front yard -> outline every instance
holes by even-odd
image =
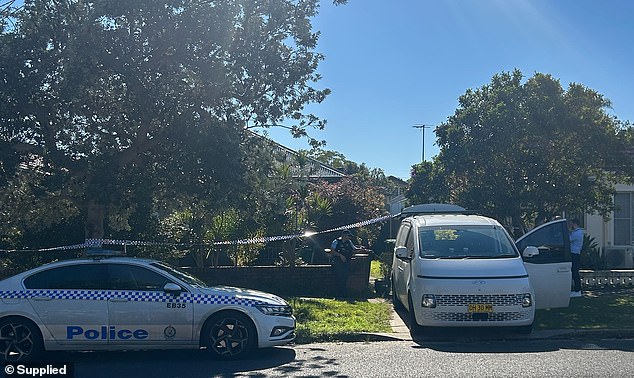
[[[360,333],[391,332],[390,322],[391,308],[391,303],[387,302],[381,303],[373,303],[365,301],[343,301],[327,299],[294,298],[289,300],[297,321],[297,335],[296,342],[301,344],[306,343],[324,341],[344,341],[353,339],[357,340]]]

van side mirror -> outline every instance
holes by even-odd
[[[408,247],[403,246],[400,246],[395,248],[395,255],[398,259],[405,260],[411,260],[411,257],[407,248]]]
[[[527,246],[522,253],[522,256],[526,258],[530,258],[539,255],[539,250],[537,247],[533,246]]]

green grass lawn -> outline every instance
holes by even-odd
[[[634,296],[629,292],[617,293],[606,295],[593,295],[592,292],[581,298],[572,298],[569,308],[542,310],[536,311],[535,324],[535,329],[559,329],[574,328],[597,329],[634,329]]]
[[[293,308],[294,315],[297,319],[297,334],[296,343],[306,343],[324,341],[349,340],[357,337],[359,333],[382,332],[391,332],[390,322],[391,304],[387,302],[383,303],[372,303],[365,301],[343,301],[328,299],[303,299],[295,298],[288,301]]]

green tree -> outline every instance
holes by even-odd
[[[307,153],[312,158],[339,170],[349,176],[340,182],[331,184],[323,183],[316,186],[314,190],[332,202],[332,214],[321,222],[320,229],[344,225],[385,215],[386,198],[396,192],[396,185],[386,177],[382,169],[369,167],[364,163],[359,164],[349,160],[340,152],[326,150],[318,148],[314,148]],[[377,224],[360,228],[356,234],[362,242],[374,244],[379,236],[381,226]],[[327,235],[329,239],[333,235]]]
[[[319,230],[327,229],[379,217],[385,215],[385,197],[380,188],[374,187],[354,177],[347,177],[336,183],[328,183],[324,182],[314,186],[313,190],[322,197],[328,199],[331,203],[331,209],[328,216],[322,218],[318,226]],[[380,232],[380,223],[359,228],[355,235],[360,238],[360,242],[364,242],[371,244],[375,242]],[[326,235],[325,243],[332,240],[332,235]]]
[[[318,11],[318,0],[244,0],[206,1],[202,0],[68,1],[26,0],[22,7],[10,2],[0,11],[0,188],[2,198],[24,198],[19,214],[5,202],[0,211],[0,224],[8,230],[36,224],[43,218],[54,224],[79,215],[84,219],[86,237],[104,237],[104,228],[127,232],[144,225],[154,212],[165,211],[165,205],[175,198],[192,203],[206,201],[205,211],[222,211],[243,198],[235,193],[246,185],[244,125],[271,125],[283,119],[295,119],[294,135],[306,135],[306,128],[325,126],[316,116],[302,112],[306,103],[322,101],[329,91],[313,87],[320,77],[315,71],[322,55],[314,51],[318,36],[309,22]],[[21,219],[27,212],[33,219]]]
[[[572,83],[565,91],[556,79],[549,75],[537,73],[525,81],[520,71],[495,75],[490,83],[475,90],[469,89],[459,99],[459,106],[452,117],[436,128],[440,152],[436,162],[445,177],[449,200],[469,208],[482,210],[514,227],[520,233],[538,218],[547,219],[564,211],[571,212],[595,211],[605,215],[611,208],[613,185],[624,178],[624,163],[633,161],[625,155],[624,139],[618,136],[623,132],[621,122],[606,113],[610,103],[604,96],[580,84]]]
[[[406,196],[411,204],[436,203],[440,203],[448,201],[448,189],[445,184],[443,173],[439,163],[434,163],[425,161],[412,166],[411,175],[406,193]]]

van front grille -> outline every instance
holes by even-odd
[[[471,313],[438,312],[426,312],[424,315],[427,319],[435,321],[454,322],[492,322],[515,321],[530,319],[530,312],[526,311],[527,312],[506,312],[490,313],[483,317],[475,316]]]
[[[448,306],[467,306],[470,304],[491,304],[494,306],[512,306],[521,305],[524,294],[484,294],[480,295],[435,295],[438,308],[439,307]]]

